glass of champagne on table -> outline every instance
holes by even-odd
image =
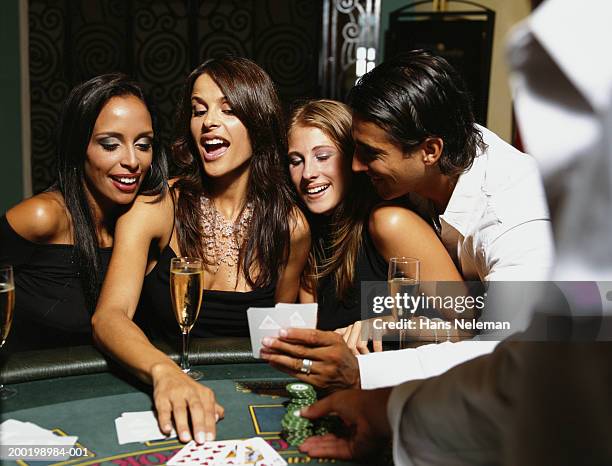
[[[15,298],[15,289],[13,275],[13,271],[11,266],[0,266],[0,323],[1,327],[0,332],[0,347],[3,347],[5,343],[11,328],[13,317]],[[6,400],[12,397],[17,393],[16,389],[10,387],[6,387],[0,383],[0,400]]]
[[[182,334],[182,340],[181,369],[193,379],[198,380],[202,377],[202,373],[197,371],[191,370],[188,357],[189,347],[189,334],[198,317],[202,301],[204,273],[203,264],[200,259],[187,257],[179,257],[171,259],[170,274],[171,301],[174,313]]]
[[[420,275],[420,263],[418,259],[406,257],[393,257],[389,259],[388,270],[388,285],[389,295],[393,298],[394,302],[392,315],[395,321],[399,323],[414,316],[411,309],[405,309],[404,306],[407,300],[404,300],[404,296],[415,296],[419,293]],[[407,340],[406,337],[406,329],[400,329],[397,335],[399,344],[399,350],[405,348]]]

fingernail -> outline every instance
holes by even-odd
[[[201,444],[205,442],[205,434],[202,432],[198,432],[196,435],[196,439],[197,443]]]
[[[218,422],[220,417],[218,413],[215,413],[215,418],[216,422]]]
[[[269,346],[273,343],[273,339],[269,337],[264,337],[262,340],[262,344],[265,346]]]
[[[180,437],[181,441],[185,442],[189,442],[191,438],[190,433],[186,431],[180,433]]]
[[[308,409],[306,406],[305,408],[301,408],[300,411],[300,416],[301,416],[307,413]]]
[[[165,433],[170,433],[172,430],[172,425],[168,424],[167,424],[163,426],[162,429]]]
[[[212,433],[208,432],[205,437],[206,439],[206,441],[213,441],[214,439],[214,435]]]
[[[279,331],[279,335],[283,337],[285,337],[289,334],[288,333],[287,329],[282,329]]]

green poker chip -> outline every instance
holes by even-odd
[[[286,388],[287,392],[293,397],[301,398],[314,397],[316,398],[316,392],[311,384],[297,382],[287,384]]]
[[[281,421],[281,425],[284,430],[297,430],[312,429],[313,427],[312,423],[308,422]]]
[[[306,439],[314,435],[313,434],[312,432],[304,432],[302,433],[286,433],[283,437],[287,442],[291,443],[295,441],[299,442],[300,443],[304,441]]]
[[[291,446],[299,447],[309,436],[305,436],[307,437],[289,437],[285,439]]]
[[[312,385],[306,383],[298,382],[292,382],[287,385],[286,388],[289,393],[300,393],[308,391],[314,391],[314,389]]]
[[[292,432],[304,431],[313,429],[313,425],[304,424],[296,425],[288,424],[284,424],[282,425],[283,431]]]
[[[300,423],[282,422],[281,425],[282,426],[284,430],[297,430],[312,429],[313,425],[310,423]]]
[[[286,407],[287,411],[300,410],[303,408],[310,406],[315,403],[314,402],[296,402],[292,400]]]

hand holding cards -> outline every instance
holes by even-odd
[[[277,452],[261,437],[256,437],[245,440],[233,440],[209,442],[199,445],[192,441],[186,445],[174,456],[167,462],[167,466],[216,466],[227,465],[240,466],[244,465],[255,466],[283,466],[287,464]]]
[[[288,328],[306,328],[315,329],[317,320],[317,303],[301,304],[291,304],[279,303],[273,308],[249,308],[247,312],[253,355],[256,358],[260,358],[260,353],[262,346],[261,340],[265,337],[278,337],[280,330]]]

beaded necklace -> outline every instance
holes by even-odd
[[[216,266],[214,272],[216,273],[222,265],[232,267],[238,264],[240,248],[244,239],[251,221],[253,213],[253,206],[251,202],[247,203],[236,220],[233,222],[226,220],[224,216],[219,213],[215,207],[213,201],[202,195],[201,199],[202,223],[204,238],[203,237],[206,257],[209,262]]]

